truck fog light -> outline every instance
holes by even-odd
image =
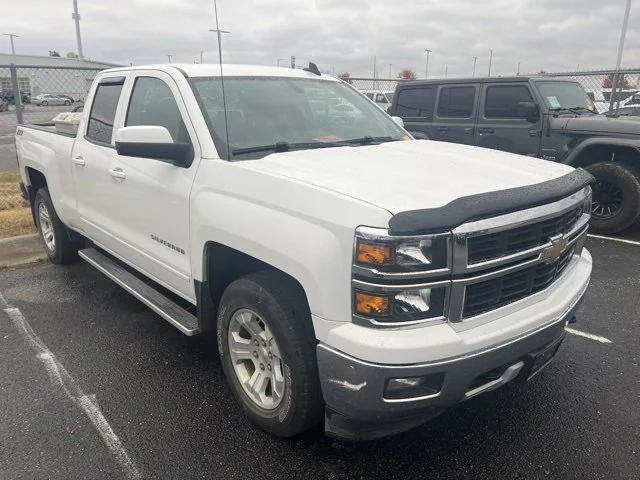
[[[395,378],[388,379],[385,389],[384,398],[390,400],[396,400],[416,398],[434,396],[438,395],[442,388],[444,381],[445,373],[437,373],[429,375],[413,377]]]

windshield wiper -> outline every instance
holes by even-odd
[[[376,144],[393,141],[395,140],[389,136],[382,136],[374,137],[369,135],[363,137],[349,140],[345,140],[341,143],[352,144],[356,144],[365,145]]]
[[[577,106],[575,107],[564,107],[550,108],[549,110],[553,112],[566,111],[574,113],[581,115],[581,111],[585,111],[589,113],[596,113],[586,107],[581,106]]]
[[[324,148],[342,146],[348,145],[349,144],[343,141],[336,142],[300,142],[296,143],[282,142],[277,142],[274,144],[233,149],[231,153],[235,156],[245,154],[263,152],[267,151],[282,152],[298,149],[303,149]]]

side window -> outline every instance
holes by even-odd
[[[437,113],[438,117],[447,118],[471,118],[473,111],[475,102],[476,88],[471,86],[463,87],[443,87],[440,91]]]
[[[415,88],[403,89],[399,91],[395,114],[401,117],[422,117],[432,119],[435,100],[435,89],[432,87],[423,87],[421,88]]]
[[[160,79],[152,77],[138,77],[135,82],[131,96],[124,126],[161,126],[167,128],[174,142],[189,142],[189,137],[180,112],[172,92],[166,83]]]
[[[484,110],[484,116],[487,118],[496,118],[513,119],[526,118],[526,115],[522,113],[520,106],[520,102],[534,102],[527,86],[523,85],[504,85],[502,86],[492,86],[487,89]]]
[[[86,135],[91,139],[103,143],[110,144],[112,136],[114,119],[123,84],[121,83],[106,83],[98,85],[96,92],[94,96],[89,117]]]
[[[365,93],[366,96],[371,100],[373,100],[374,97],[372,96],[375,94],[371,93]]]
[[[376,95],[376,100],[374,100],[378,103],[386,103],[387,100],[384,94],[380,93],[379,93],[377,94]]]

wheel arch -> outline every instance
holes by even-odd
[[[306,307],[310,311],[307,294],[301,282],[292,275],[270,264],[248,254],[217,242],[209,241],[204,244],[202,272],[202,281],[195,280],[198,317],[202,331],[214,331],[216,327],[217,313],[220,300],[225,290],[233,281],[250,274],[262,271],[272,271],[282,276],[283,281],[287,283],[300,294]]]
[[[563,162],[574,167],[585,167],[592,164],[607,161],[632,164],[636,166],[636,170],[640,165],[640,143],[636,142],[631,142],[625,139],[607,138],[592,138],[583,142],[574,149]]]

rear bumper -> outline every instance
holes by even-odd
[[[535,354],[559,343],[564,337],[566,324],[572,320],[581,301],[582,297],[560,318],[551,324],[503,344],[461,357],[420,365],[384,365],[361,361],[322,344],[316,348],[323,395],[326,403],[325,429],[328,434],[344,440],[366,440],[397,433],[420,425],[449,407],[476,395],[498,387],[510,380],[528,378]],[[431,394],[413,398],[396,399],[385,398],[385,392],[389,379],[396,378],[427,377],[440,379],[440,389]],[[491,371],[493,376],[484,376]]]

